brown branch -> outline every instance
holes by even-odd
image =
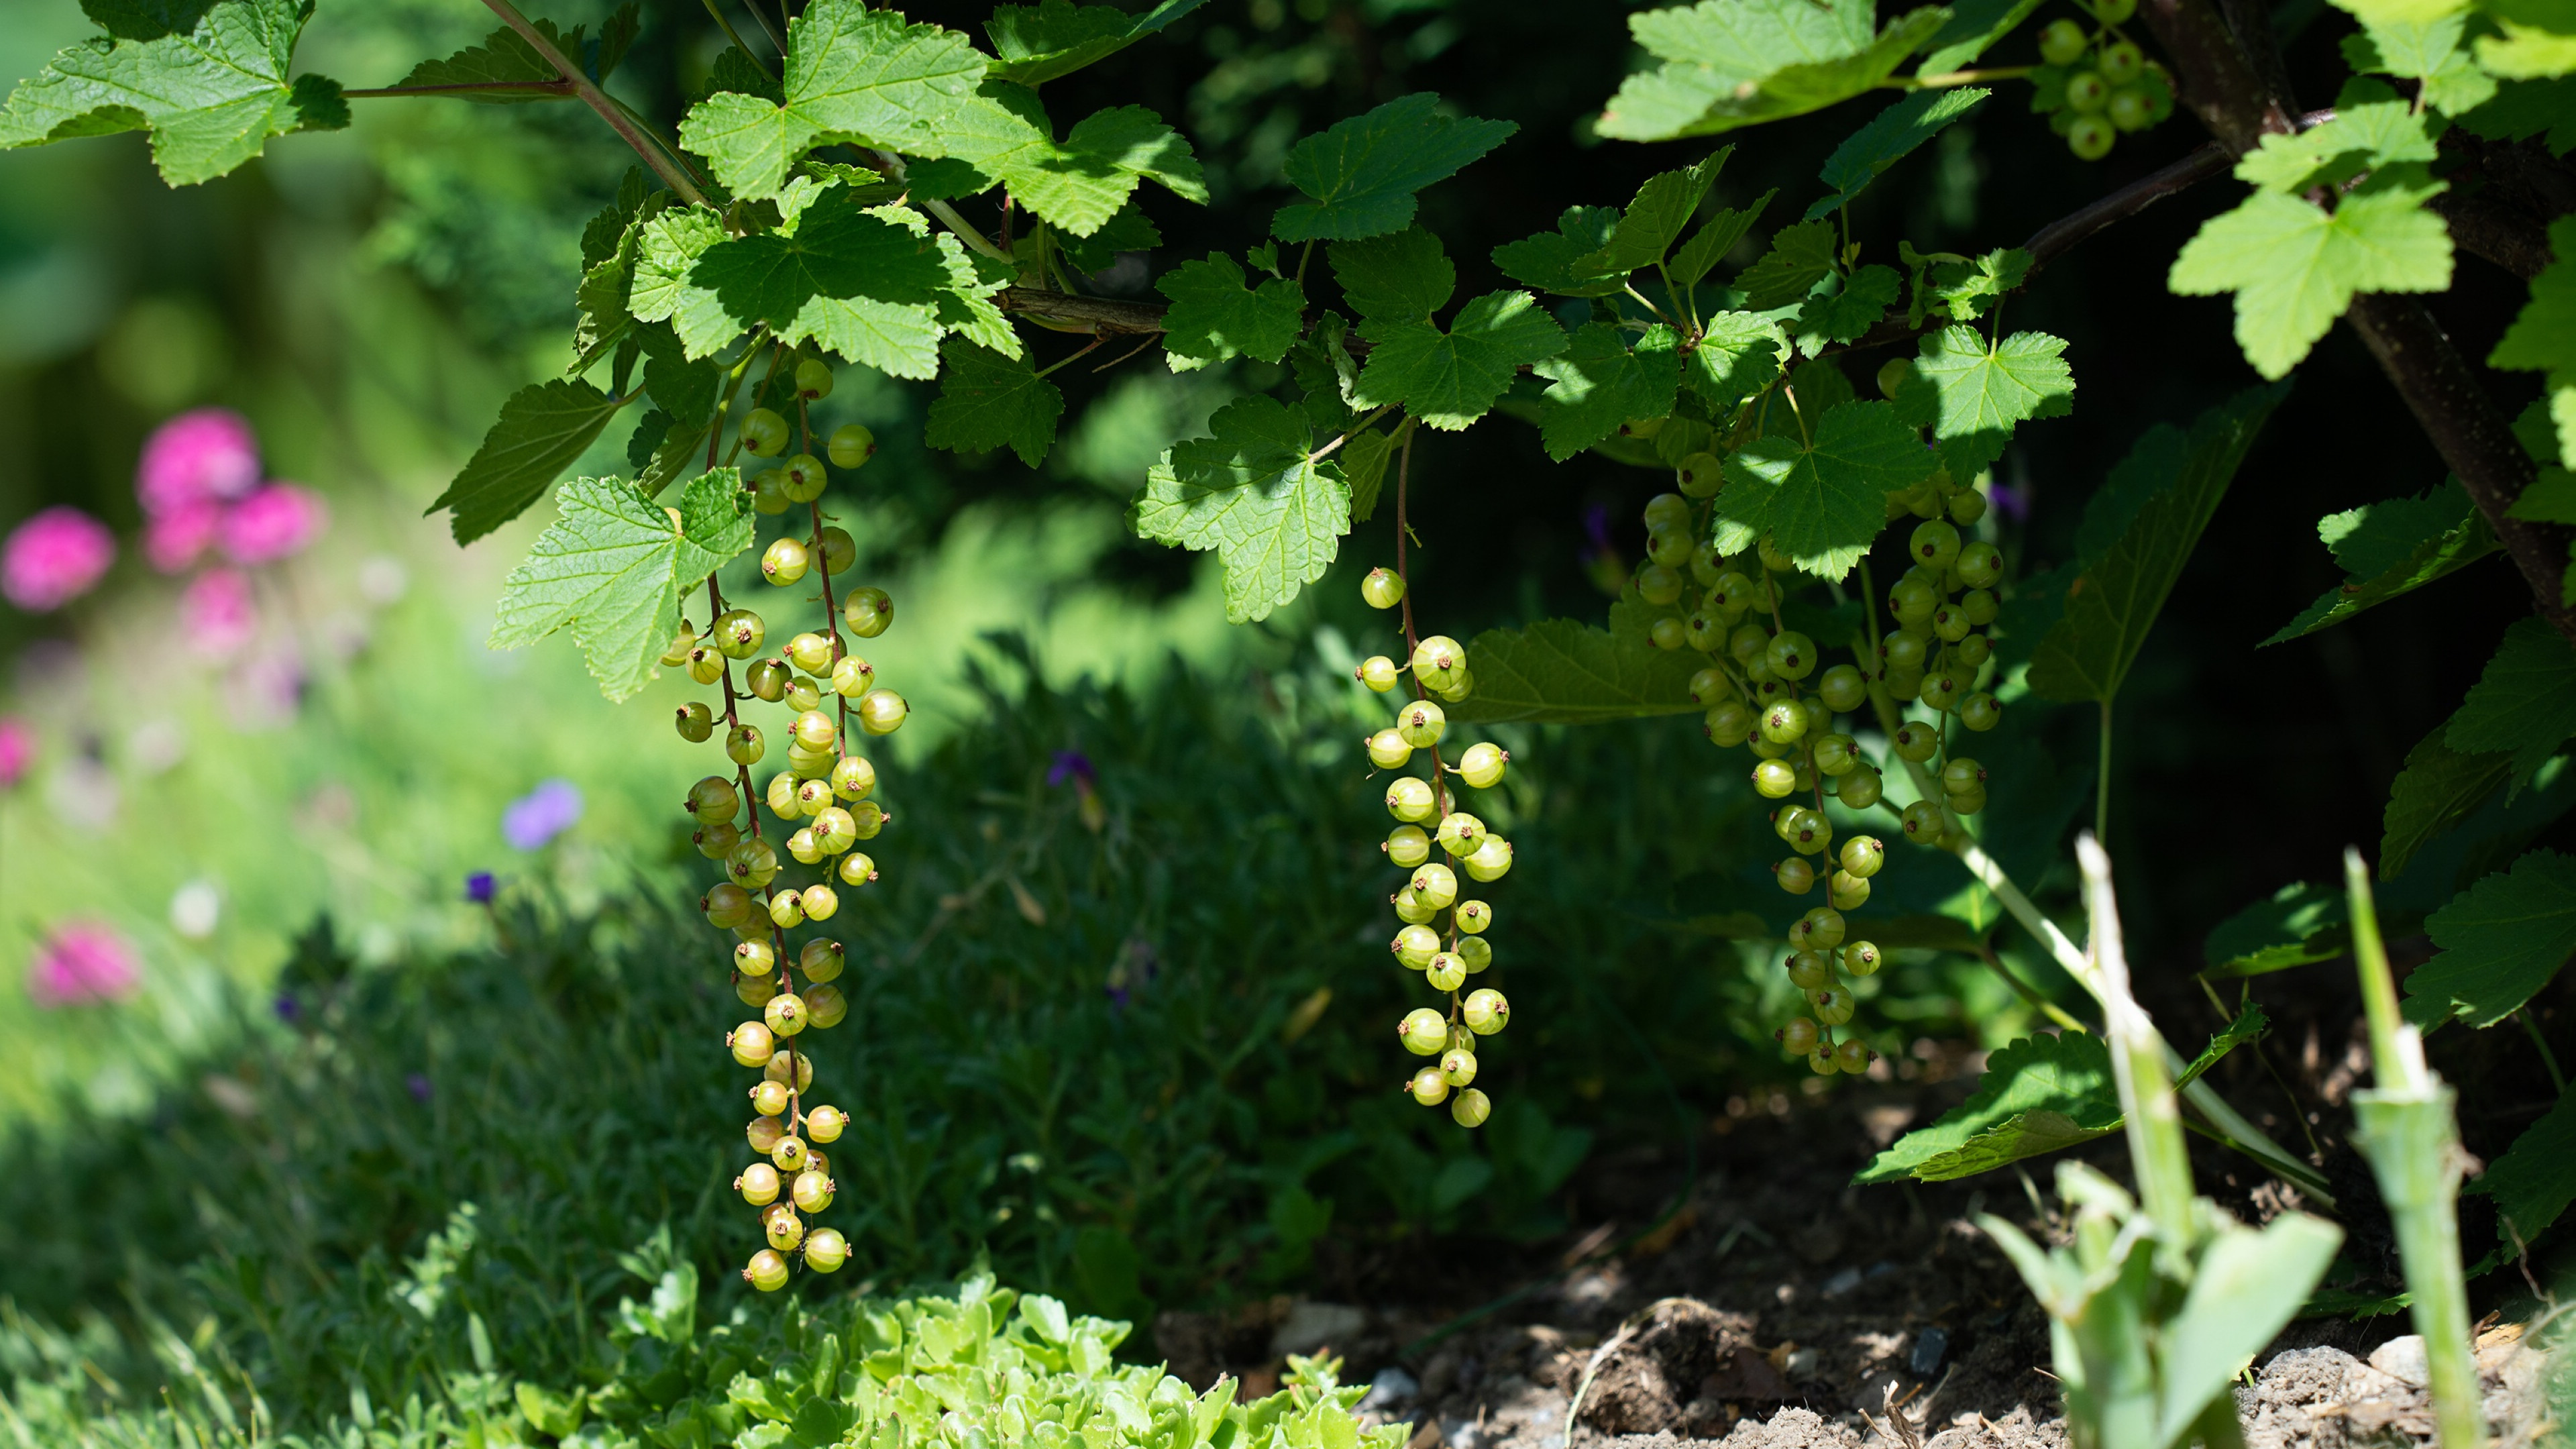
[[[1041,288],[1015,286],[1004,289],[992,298],[1000,309],[1063,321],[1085,323],[1101,332],[1131,334],[1164,332],[1165,308],[1160,304],[1071,295]]]
[[[635,123],[508,0],[485,0],[486,6],[522,37],[546,62],[554,67],[567,85],[623,138],[674,193],[692,205],[707,205],[707,199],[690,178],[645,135]]]
[[[2243,46],[2208,0],[2142,0],[2138,13],[2181,72],[2180,98],[2232,156],[2254,149],[2263,133],[2288,133],[2296,128],[2285,108],[2273,98]]]

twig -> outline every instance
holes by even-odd
[[[734,46],[742,51],[762,73],[764,77],[775,81],[778,77],[767,62],[753,53],[723,14],[716,0],[701,0],[707,12]]]
[[[477,93],[517,93],[540,92],[554,96],[568,98],[576,94],[568,81],[516,81],[460,83],[344,90],[339,93],[345,99],[428,97],[446,95],[465,96]]]
[[[508,0],[485,0],[486,6],[515,31],[558,72],[575,94],[603,118],[644,160],[676,195],[692,205],[707,205],[707,199],[686,173],[661,153],[611,99],[609,98]]]

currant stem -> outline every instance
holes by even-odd
[[[487,7],[522,37],[535,52],[556,70],[575,95],[592,108],[629,145],[675,194],[691,205],[707,205],[707,199],[687,173],[662,155],[635,123],[514,6],[511,0],[485,0]]]

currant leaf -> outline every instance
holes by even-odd
[[[2576,650],[2548,621],[2529,615],[2509,626],[2501,645],[2446,726],[2445,739],[2451,748],[2464,754],[2510,753],[2510,783],[2516,790],[2576,732]]]
[[[585,382],[560,379],[522,388],[504,402],[500,416],[465,467],[427,510],[452,509],[451,530],[460,546],[488,534],[526,510],[593,443],[623,403]]]
[[[1457,723],[1529,722],[1581,723],[1695,712],[1703,708],[1689,697],[1689,680],[1698,657],[1656,648],[1642,638],[1625,637],[1572,620],[1549,618],[1520,629],[1491,629],[1476,636],[1467,648],[1475,669],[1476,689],[1469,698],[1448,708],[1448,718]]]
[[[2427,918],[2427,932],[2442,951],[2405,978],[2403,1007],[2408,1021],[2427,1030],[2455,1018],[2476,1029],[2496,1025],[2528,1002],[2576,952],[2576,857],[2539,849],[2519,857],[2508,870],[2487,876]]]
[[[1948,126],[1975,112],[1991,93],[1983,88],[1964,88],[1917,91],[1898,100],[1841,143],[1825,162],[1820,177],[1831,192],[1810,206],[1802,219],[1814,222],[1850,202],[1876,178]]]
[[[2318,534],[2349,577],[2262,643],[2266,646],[2303,636],[2340,622],[2361,611],[2431,583],[2497,550],[2498,542],[2455,479],[2438,489],[2416,498],[2402,497],[2329,515],[2318,521]]]
[[[1250,356],[1266,362],[1278,362],[1297,341],[1302,329],[1303,293],[1294,282],[1273,278],[1249,287],[1243,267],[1221,252],[1183,264],[1157,280],[1157,287],[1172,303],[1165,316],[1164,344],[1167,364],[1173,372],[1189,371],[1238,356]]]
[[[925,439],[930,446],[958,451],[980,452],[1008,445],[1028,467],[1036,468],[1052,445],[1063,406],[1063,395],[1054,383],[1036,374],[1027,359],[1011,357],[953,338],[944,346],[940,394],[927,411]]]
[[[1331,243],[1328,258],[1348,304],[1363,321],[1423,322],[1448,304],[1455,292],[1456,270],[1437,239],[1417,226],[1388,236]]]
[[[1710,134],[1817,110],[1874,88],[1949,20],[1950,11],[1932,6],[1910,11],[1873,33],[1875,0],[1705,0],[1694,6],[1637,13],[1628,18],[1636,42],[1663,62],[1659,69],[1629,76],[1598,122],[1600,134],[1617,139],[1651,141]]]
[[[1310,456],[1311,432],[1300,415],[1275,399],[1253,394],[1237,399],[1210,418],[1210,437],[1182,441],[1166,451],[1131,506],[1129,522],[1138,536],[1201,551],[1213,549],[1220,555],[1229,621],[1241,623],[1264,618],[1325,572],[1337,555],[1339,538],[1349,530],[1351,497],[1339,465]]]
[[[1496,267],[1512,280],[1554,295],[1581,297],[1604,296],[1619,292],[1625,285],[1624,275],[1596,269],[1587,261],[1607,248],[1618,224],[1619,212],[1615,208],[1574,206],[1561,213],[1555,232],[1543,232],[1495,248],[1490,256]]]
[[[1742,552],[1768,534],[1775,549],[1805,571],[1832,580],[1848,574],[1884,526],[1886,494],[1914,486],[1933,472],[1933,458],[1889,403],[1852,401],[1835,405],[1814,418],[1812,443],[1781,433],[1755,439],[1726,460],[1726,484],[1715,499],[1716,543],[1722,552]]]
[[[2179,295],[2235,294],[2235,336],[2248,361],[2267,379],[2287,375],[2360,292],[2433,292],[2449,288],[2452,272],[2452,243],[2443,221],[2423,204],[2442,188],[2401,186],[2347,194],[2330,214],[2298,197],[2258,189],[2234,210],[2210,219],[2181,251],[2169,272],[2168,287]]]
[[[1045,0],[1037,6],[1001,5],[984,25],[997,57],[989,73],[1031,87],[1082,69],[1165,27],[1203,5],[1206,0],[1165,0],[1144,14],[1134,16],[1109,5],[1076,5],[1067,0]]]
[[[1353,399],[1361,407],[1401,405],[1426,426],[1447,431],[1461,430],[1486,414],[1509,386],[1517,369],[1556,355],[1566,347],[1566,335],[1528,293],[1505,290],[1473,299],[1462,307],[1446,331],[1431,323],[1385,323],[1363,328],[1373,345]]]
[[[1297,142],[1285,159],[1286,178],[1313,200],[1283,206],[1273,219],[1272,234],[1282,241],[1353,240],[1399,231],[1411,223],[1417,208],[1416,192],[1451,176],[1492,150],[1519,129],[1515,123],[1439,115],[1437,96],[1415,92]]]
[[[1633,351],[1623,330],[1607,322],[1594,322],[1577,329],[1565,351],[1534,366],[1534,373],[1553,382],[1542,399],[1541,436],[1547,455],[1560,462],[1608,438],[1629,418],[1663,417],[1671,411],[1681,372],[1679,341],[1671,328],[1658,324],[1637,337]]]

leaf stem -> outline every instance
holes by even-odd
[[[745,54],[766,78],[774,80],[779,78],[766,61],[756,55],[736,31],[730,21],[725,18],[716,0],[701,0],[707,12],[715,21],[731,43]]]
[[[2567,1082],[2556,1056],[2545,1040],[2527,1006],[2516,1010],[2514,1014],[2529,1036],[2540,1057],[2557,1093],[2563,1096],[2567,1089]]]
[[[783,58],[787,54],[788,40],[778,27],[772,24],[767,15],[754,0],[743,0],[744,8],[753,16]]]
[[[692,205],[707,205],[707,199],[685,171],[663,156],[631,119],[518,10],[511,0],[485,0],[486,5],[551,65],[578,96],[615,130],[676,195]]]
[[[345,99],[401,98],[409,97],[468,96],[479,93],[520,93],[539,91],[562,98],[572,98],[575,93],[569,82],[557,81],[514,81],[459,83],[342,90],[340,94]]]
[[[2094,834],[2097,840],[2108,840],[2109,795],[2112,757],[2113,719],[2111,699],[2105,698],[2100,703],[2099,746],[2099,763],[2097,769],[2097,804]]]
[[[1880,87],[1911,91],[1915,90],[1947,88],[1993,81],[2001,81],[2025,78],[2038,67],[2026,65],[1967,69],[1909,78],[1893,78],[1879,83]]]

